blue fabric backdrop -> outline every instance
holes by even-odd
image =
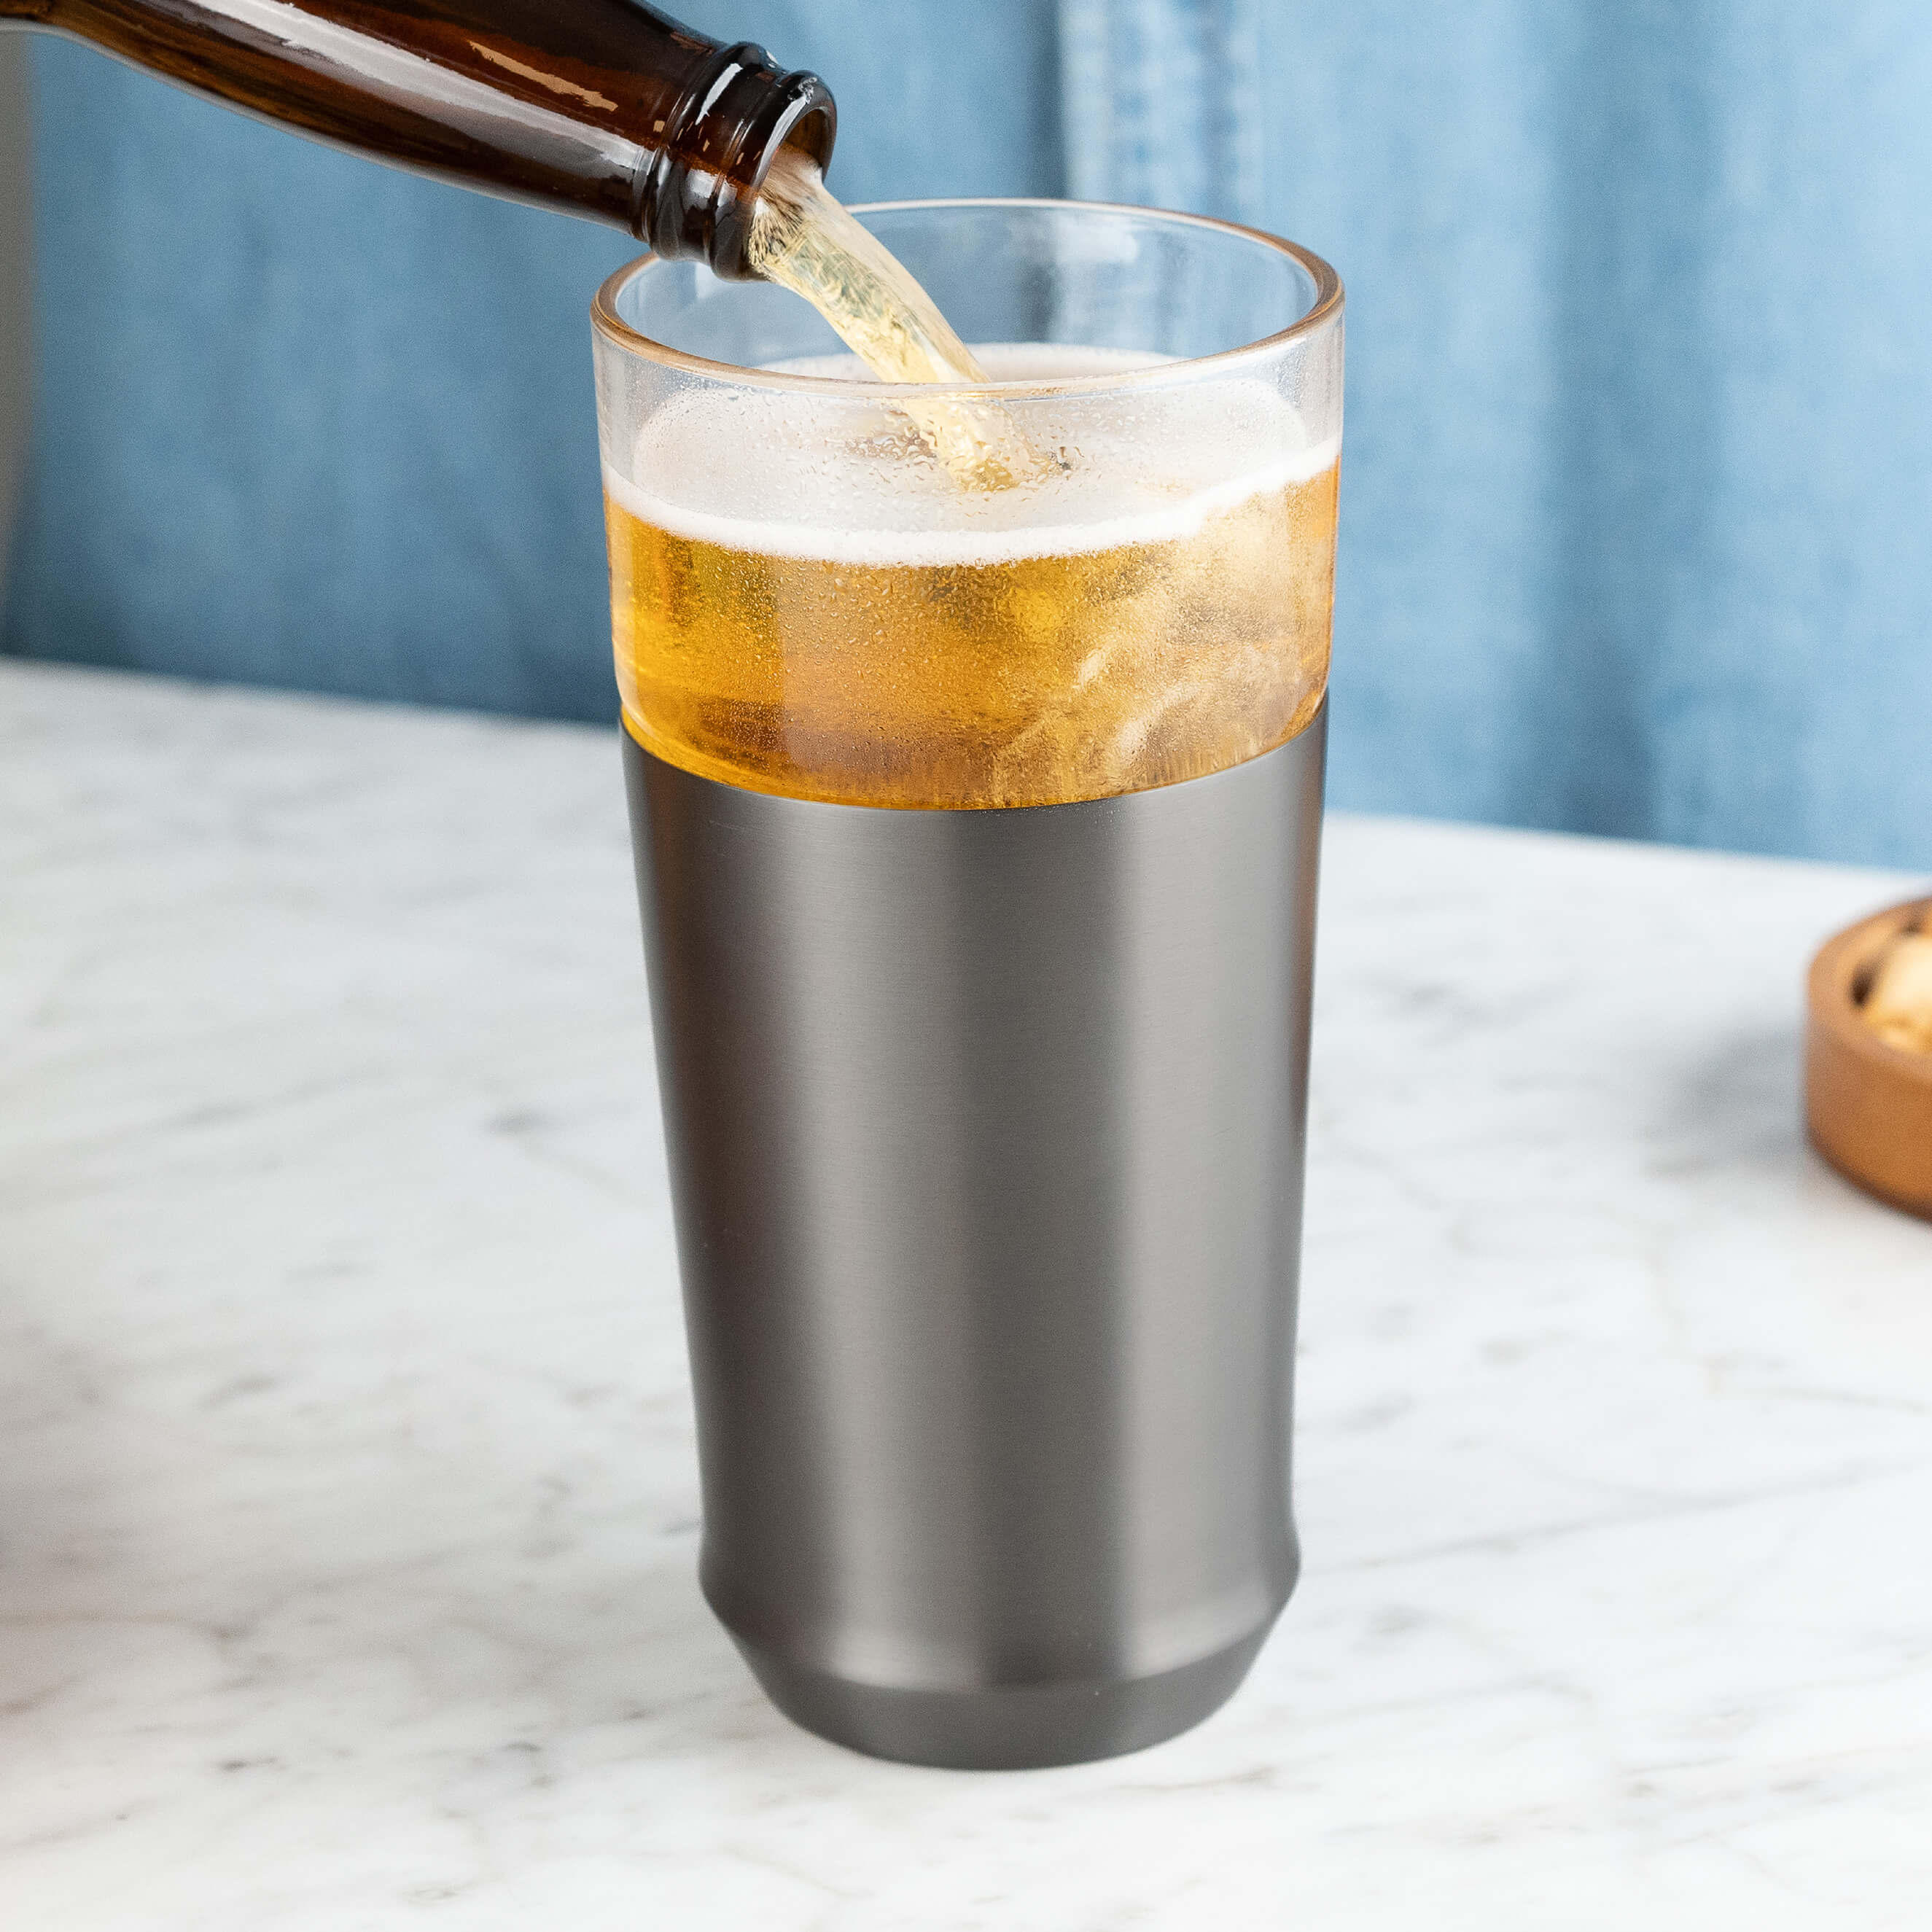
[[[1852,858],[1932,864],[1932,10],[1912,0],[705,0],[686,12],[825,73],[842,106],[835,186],[846,195],[1072,190],[1226,212],[1282,229],[1330,256],[1350,284],[1350,380],[1334,688],[1337,802]],[[223,113],[76,48],[38,49],[39,422],[4,638],[10,650],[564,715],[610,715],[584,302],[626,246],[616,234],[413,182]]]

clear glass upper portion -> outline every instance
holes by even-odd
[[[874,383],[808,304],[772,286],[719,280],[697,264],[648,260],[613,277],[597,298],[596,357],[618,675],[627,725],[649,750],[707,777],[800,796],[911,807],[1029,806],[1109,795],[1198,777],[1274,748],[1312,720],[1326,686],[1341,415],[1341,290],[1325,263],[1270,237],[1193,218],[1078,203],[974,202],[898,205],[854,211],[928,290],[994,380],[971,390]],[[1012,454],[1010,486],[987,488],[958,460],[962,439]]]

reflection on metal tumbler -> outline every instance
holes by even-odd
[[[1030,346],[980,352],[1002,386],[972,398],[1057,459],[1050,478],[972,493],[879,387],[706,365],[689,352],[766,366],[819,346],[765,298],[658,262],[616,277],[598,300],[599,388],[627,766],[699,1422],[706,1594],[775,1702],[808,1728],[880,1756],[976,1768],[1064,1763],[1144,1746],[1197,1722],[1238,1685],[1291,1589],[1297,1564],[1287,1496],[1290,1389],[1340,406],[1340,291],[1324,266],[1264,238],[1186,218],[1045,203],[883,210],[869,218],[941,302]],[[1178,274],[1234,291],[1222,305],[1171,298]]]

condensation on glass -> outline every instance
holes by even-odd
[[[644,748],[689,772],[747,788],[814,800],[905,807],[995,807],[1070,802],[1144,790],[1228,768],[1293,739],[1316,716],[1328,680],[1341,414],[1342,300],[1332,270],[1286,242],[1196,218],[1043,202],[895,205],[856,212],[931,292],[994,380],[972,389],[872,382],[806,306],[778,289],[721,280],[693,264],[647,260],[610,278],[594,308],[616,668],[627,727]],[[1025,454],[1002,485],[974,487],[948,450],[960,423]]]

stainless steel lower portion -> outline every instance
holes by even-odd
[[[778,1707],[820,1734],[880,1756],[974,1768],[1066,1763],[1141,1748],[1195,1724],[1232,1693],[1288,1596],[1298,1568],[1287,1482],[1308,1030],[1325,718],[1286,746],[1225,773],[1112,800],[1010,811],[899,811],[794,801],[700,779],[625,742],[700,1442],[705,1593]]]

